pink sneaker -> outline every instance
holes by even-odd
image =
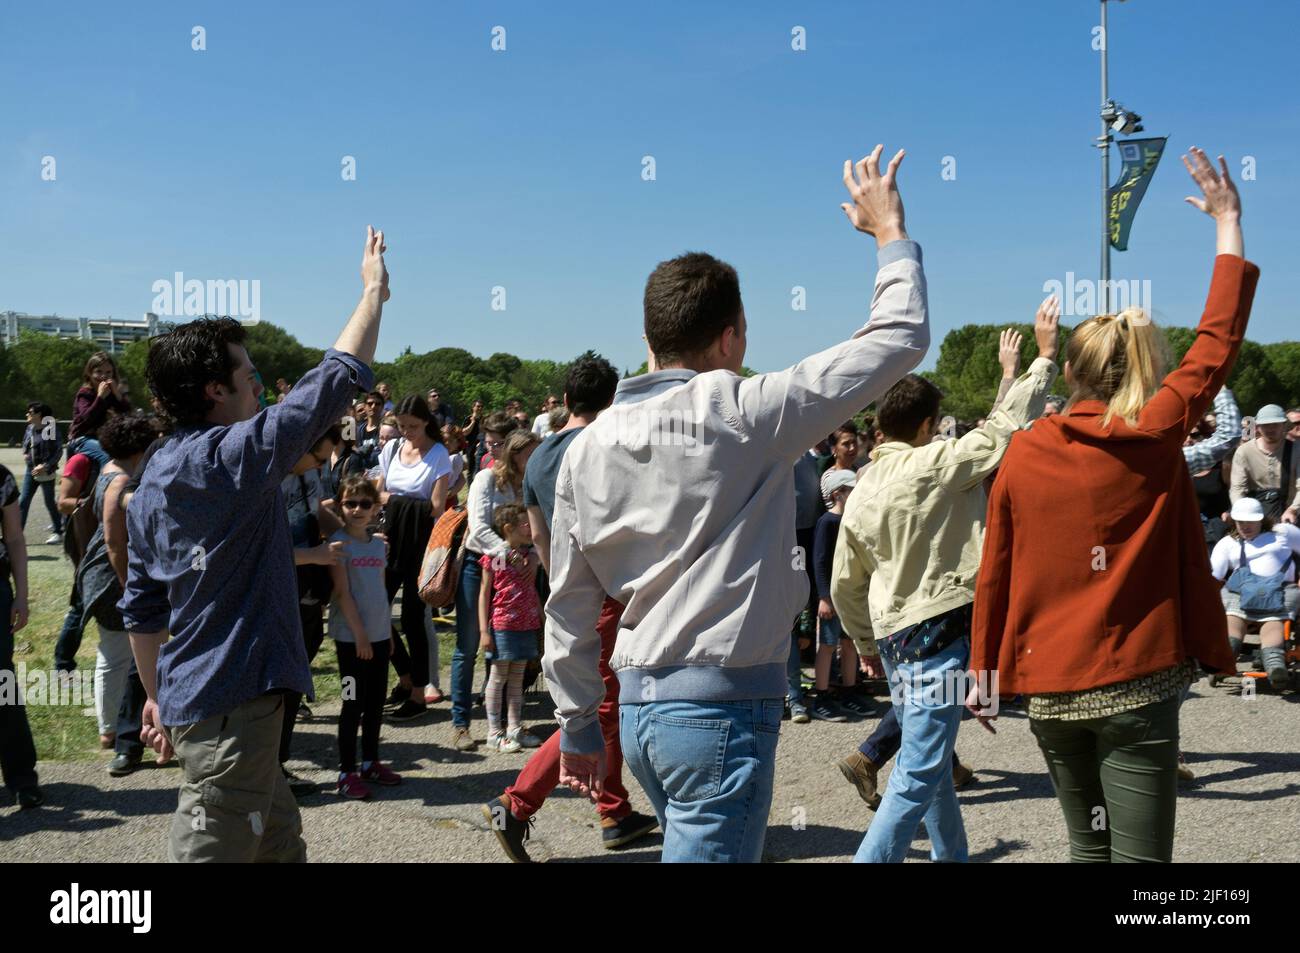
[[[338,782],[337,793],[341,796],[351,799],[367,799],[371,797],[372,792],[358,773],[353,772],[346,775]]]
[[[382,786],[392,786],[400,784],[402,780],[401,776],[393,771],[386,765],[376,760],[368,770],[363,770],[360,775],[360,779],[373,782]]]

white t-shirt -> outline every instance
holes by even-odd
[[[1245,553],[1253,575],[1270,576],[1280,572],[1289,554],[1293,558],[1286,574],[1287,581],[1296,580],[1296,562],[1300,557],[1300,527],[1280,522],[1270,531],[1259,534],[1251,540],[1245,542]],[[1211,555],[1211,564],[1214,577],[1224,579],[1240,566],[1241,561],[1242,541],[1231,536],[1224,536],[1215,546]]]
[[[451,474],[452,466],[449,453],[443,444],[435,443],[421,460],[412,465],[405,464],[401,459],[400,449],[404,444],[405,440],[391,440],[381,452],[379,466],[383,473],[385,489],[392,494],[413,497],[427,500],[431,498],[434,484],[442,476]]]
[[[550,412],[543,412],[536,416],[532,429],[532,432],[540,438],[543,438],[551,434],[550,416]]]
[[[458,481],[465,466],[465,458],[463,454],[459,452],[450,456],[450,464],[451,468],[448,483],[449,488],[454,486]]]

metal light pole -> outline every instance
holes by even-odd
[[[1108,88],[1108,55],[1109,37],[1107,21],[1107,0],[1100,1],[1102,45],[1101,50],[1101,93],[1102,113],[1099,146],[1101,153],[1102,178],[1101,185],[1102,212],[1101,261],[1100,265],[1102,314],[1110,314],[1110,250],[1109,227],[1109,149],[1112,138],[1106,114],[1109,101]]]

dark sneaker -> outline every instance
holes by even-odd
[[[858,717],[868,717],[874,715],[876,711],[876,706],[870,699],[854,690],[849,690],[840,694],[836,699],[837,704],[843,711]]]
[[[42,791],[38,785],[32,785],[21,789],[17,793],[17,802],[21,810],[33,809],[40,806],[44,801],[44,796]]]
[[[955,789],[960,790],[970,784],[973,780],[975,776],[975,772],[970,768],[961,763],[954,752],[952,768],[952,776]]]
[[[137,754],[118,753],[107,766],[107,773],[115,777],[122,777],[132,774],[140,765],[142,757],[142,752]]]
[[[302,721],[310,719],[314,716],[311,709],[305,702],[300,701],[299,707],[296,714],[296,720]]]
[[[422,703],[417,703],[409,699],[387,715],[388,719],[395,722],[410,721],[418,718],[426,714],[428,710],[426,705]]]
[[[318,790],[318,785],[314,782],[310,781],[299,776],[282,766],[282,771],[284,778],[289,785],[291,791],[295,797],[316,793]]]
[[[384,786],[394,786],[400,784],[402,780],[401,776],[381,762],[377,761],[371,764],[370,768],[361,770],[360,775],[362,780]]]
[[[1285,689],[1289,683],[1289,672],[1284,664],[1280,664],[1268,669],[1267,673],[1269,681],[1272,687],[1279,690]]]
[[[411,689],[403,687],[399,682],[392,690],[385,703],[385,707],[396,707],[411,699]]]
[[[501,796],[481,805],[481,811],[502,848],[511,861],[518,863],[530,863],[531,859],[526,851],[525,842],[529,839],[533,820],[521,821],[513,815],[508,798]]]
[[[878,766],[859,751],[854,751],[849,757],[836,763],[847,781],[854,785],[859,795],[871,810],[877,810],[882,799],[878,791],[877,782]]]
[[[814,696],[809,707],[809,713],[813,719],[841,723],[848,720],[830,695],[822,693]]]
[[[464,752],[474,751],[477,747],[477,743],[471,736],[468,728],[455,728],[454,731],[452,745],[454,750]]]
[[[643,815],[634,811],[622,819],[603,818],[601,822],[602,844],[605,849],[614,849],[624,846],[653,831],[658,827],[657,817]]]
[[[812,720],[807,707],[801,704],[794,704],[790,706],[790,719],[793,723],[800,724],[807,724]]]

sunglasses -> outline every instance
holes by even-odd
[[[353,500],[345,500],[341,502],[341,506],[345,509],[353,509],[370,510],[374,505],[372,501],[363,499],[361,500],[351,499]]]

